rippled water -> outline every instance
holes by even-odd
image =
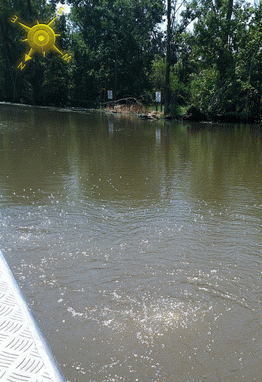
[[[144,122],[137,119],[93,113],[84,114],[26,107],[0,105],[0,246],[14,271],[68,381],[86,382],[119,381],[182,381],[262,381],[262,315],[261,308],[262,286],[262,155],[261,134],[257,127],[210,125],[191,126],[184,123]]]

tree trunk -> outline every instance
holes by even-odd
[[[167,115],[170,113],[170,70],[171,50],[171,0],[167,0],[167,46],[166,61],[166,65],[165,86],[165,105],[164,114]]]
[[[228,0],[228,6],[226,20],[226,28],[224,38],[223,45],[224,45],[228,44],[228,40],[230,33],[230,27],[231,19],[233,11],[233,1],[235,0]]]
[[[233,8],[233,0],[228,0],[228,5],[227,18],[227,22],[230,22],[232,16]]]
[[[27,0],[28,10],[29,16],[31,19],[32,15],[32,8],[31,1],[29,0]]]
[[[116,32],[115,49],[115,58],[114,75],[114,91],[113,100],[116,100],[117,98],[117,78],[118,60],[118,42],[119,24],[119,15],[117,11],[116,28]]]
[[[10,58],[9,49],[4,32],[3,26],[2,25],[0,21],[0,33],[4,48],[6,57],[7,63],[9,70],[11,80],[13,84],[13,97],[12,102],[14,102],[15,101],[17,96],[16,89],[16,84]]]

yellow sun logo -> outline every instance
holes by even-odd
[[[25,25],[18,21],[18,16],[14,15],[11,20],[12,23],[18,23],[27,33],[27,37],[23,41],[28,43],[30,47],[29,52],[24,55],[24,59],[20,63],[17,68],[23,70],[26,65],[28,61],[32,59],[32,55],[36,52],[42,53],[45,58],[46,51],[53,50],[62,55],[62,59],[69,63],[71,61],[72,57],[67,54],[62,53],[55,45],[56,37],[60,35],[55,33],[51,26],[52,26],[57,17],[57,16],[50,22],[47,24],[40,24],[37,20],[37,24],[30,28],[26,25]],[[58,12],[59,16],[62,14],[63,8],[60,8]]]

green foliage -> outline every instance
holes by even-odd
[[[191,102],[202,110],[209,111],[211,105],[211,101],[214,97],[217,91],[219,74],[217,69],[215,65],[212,67],[202,70],[198,73],[191,73],[190,78]]]
[[[35,54],[27,69],[21,71],[15,69],[28,48],[27,44],[20,41],[26,35],[18,26],[10,23],[10,19],[15,13],[28,25],[33,25],[37,19],[47,22],[54,17],[58,0],[49,1],[45,0],[5,0],[0,3],[0,100],[41,104],[64,105],[69,102],[90,105],[107,100],[107,90],[113,90],[115,98],[133,96],[141,99],[148,104],[154,101],[155,91],[161,91],[164,100],[166,89],[166,34],[158,28],[165,12],[165,0],[69,0],[71,11],[70,16],[62,16],[57,19],[53,29],[61,34],[57,41],[59,48],[72,54],[73,60],[69,66],[52,52],[43,57]],[[262,31],[261,27],[262,15],[262,3],[251,5],[243,0],[222,0],[216,1],[192,0],[187,2],[183,9],[178,22],[176,17],[177,1],[172,2],[173,18],[171,40],[170,73],[171,111],[176,116],[182,113],[180,108],[196,104],[204,113],[217,114],[247,115],[260,119],[260,106],[262,98]],[[194,25],[190,32],[186,29],[193,21]]]
[[[178,118],[183,114],[184,114],[185,109],[178,104],[176,103],[172,103],[170,107],[170,114],[171,114],[173,118]]]
[[[171,99],[171,103],[176,104],[180,104],[182,105],[186,103],[186,99],[188,94],[188,90],[186,84],[180,79],[181,75],[181,70],[184,70],[181,66],[179,61],[176,65],[172,66],[170,73],[170,81]],[[152,63],[152,67],[150,77],[151,85],[154,92],[160,90],[163,96],[165,92],[165,81],[166,63],[166,59],[162,59],[161,57],[157,56]]]
[[[128,95],[139,96],[149,89],[148,73],[150,69],[152,60],[156,52],[153,35],[156,28],[156,24],[160,22],[164,11],[162,1],[158,0],[134,0],[130,1],[124,0],[105,0],[98,2],[85,1],[85,7],[78,6],[79,2],[71,0],[72,6],[71,20],[76,31],[73,37],[73,47],[76,64],[74,71],[74,77],[77,87],[74,96],[82,99],[97,98],[103,100],[108,89],[112,89],[116,98]]]
[[[7,0],[0,3],[0,99],[8,101],[23,102],[37,104],[53,104],[55,99],[60,99],[56,104],[63,105],[67,100],[68,94],[70,87],[70,70],[65,67],[65,63],[60,59],[61,62],[54,67],[50,59],[52,69],[48,66],[51,53],[45,58],[35,52],[31,61],[23,71],[17,68],[18,64],[22,61],[22,57],[29,51],[29,45],[20,41],[27,36],[17,23],[13,24],[10,20],[15,15],[19,16],[19,20],[29,26],[34,26],[37,20],[42,21],[42,16],[44,23],[48,22],[55,16],[54,12],[57,1],[53,1],[48,5],[45,0],[27,0],[27,2],[23,2],[19,0]],[[60,45],[63,50],[69,48],[69,42],[66,21],[63,15],[56,22],[54,26],[55,31],[59,30],[61,36],[56,45]],[[46,86],[48,81],[50,86]]]
[[[152,67],[150,76],[150,80],[155,91],[159,91],[163,92],[165,87],[165,78],[166,64],[166,60],[161,58],[160,56],[156,56],[152,63]]]

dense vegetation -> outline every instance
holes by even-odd
[[[53,29],[61,34],[57,41],[61,50],[70,52],[73,58],[72,63],[68,64],[55,52],[50,52],[45,57],[35,54],[26,68],[21,71],[17,66],[24,54],[29,49],[27,44],[20,41],[25,37],[25,31],[9,21],[16,13],[25,24],[33,26],[37,20],[47,23],[55,16],[58,0],[6,0],[0,3],[0,101],[6,101],[30,103],[38,105],[58,105],[93,106],[107,100],[107,90],[113,90],[115,99],[126,97],[135,97],[145,104],[153,103],[155,91],[160,91],[170,98],[170,110],[174,115],[192,105],[209,116],[227,115],[235,118],[252,116],[256,121],[261,119],[262,81],[261,71],[262,67],[262,3],[252,4],[242,0],[191,0],[180,2],[168,0],[170,8],[167,14],[165,0],[67,0],[71,7],[70,15],[58,17]],[[163,19],[168,15],[170,31],[163,30]]]

